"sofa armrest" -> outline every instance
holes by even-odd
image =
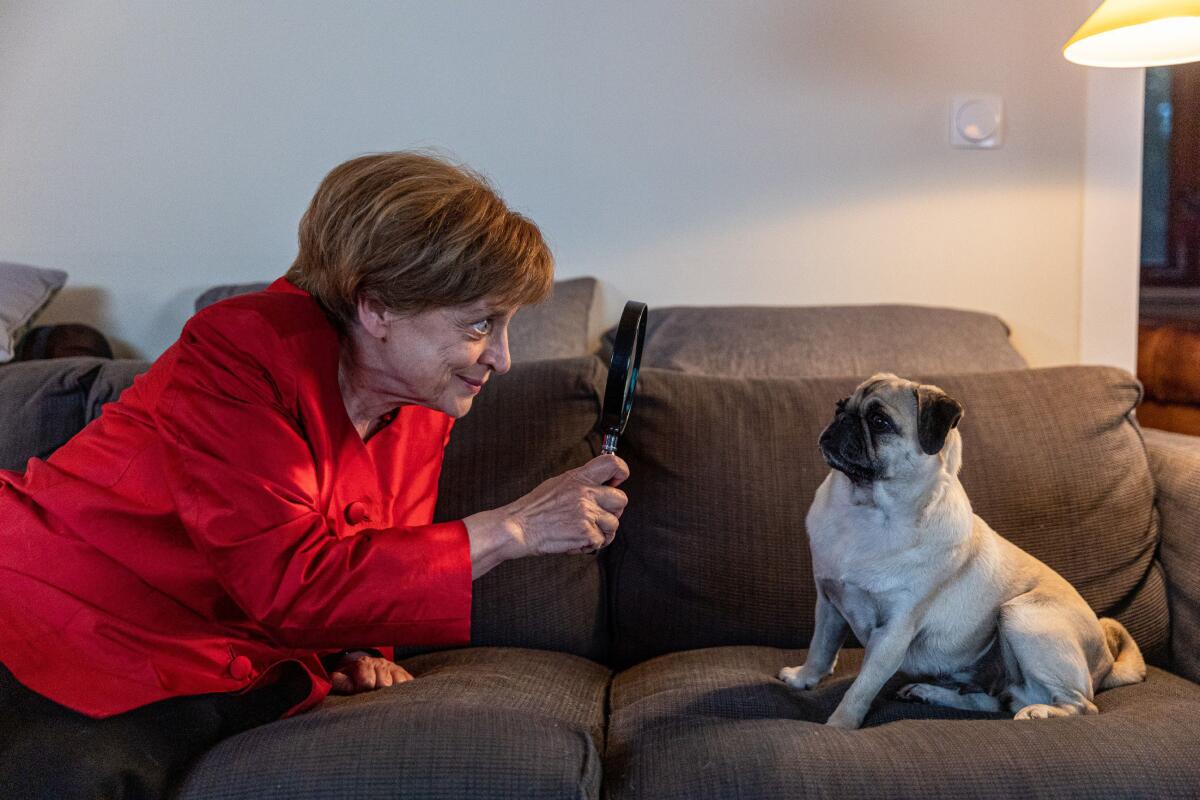
[[[1171,626],[1171,660],[1174,672],[1200,683],[1200,437],[1149,429],[1142,429],[1156,486],[1156,503],[1160,514],[1161,540],[1159,556],[1167,578]]]

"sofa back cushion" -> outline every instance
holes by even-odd
[[[23,470],[31,457],[46,458],[97,416],[103,403],[116,398],[148,364],[141,361],[104,359],[92,357],[72,357],[11,363],[0,368],[0,469]]]
[[[607,553],[616,666],[623,666],[674,650],[740,644],[805,648],[812,632],[815,595],[804,521],[815,491],[828,472],[817,446],[818,435],[833,417],[835,401],[849,394],[861,378],[828,378],[795,380],[724,378],[648,369],[641,372],[637,403],[620,448],[633,473],[626,486],[630,499],[616,541]],[[964,403],[962,481],[977,513],[997,531],[1062,573],[1098,612],[1122,619],[1142,646],[1153,652],[1166,640],[1165,586],[1154,556],[1157,539],[1152,482],[1140,434],[1130,415],[1141,394],[1137,380],[1123,371],[1095,366],[925,377]]]
[[[591,276],[555,281],[551,297],[541,303],[520,308],[509,327],[509,341],[512,360],[516,363],[544,359],[576,357],[595,353],[599,343],[594,344],[591,328],[598,301],[598,282]]]
[[[906,375],[1009,370],[1027,366],[1009,341],[1007,325],[995,315],[963,310],[905,305],[781,307],[724,306],[651,308],[641,366],[712,375],[783,378],[864,375],[886,370]],[[610,349],[615,328],[604,335],[605,347]]]
[[[524,495],[546,479],[587,462],[599,449],[594,431],[600,410],[601,385],[606,372],[598,358],[587,357],[516,364],[507,375],[493,377],[477,399],[471,412],[456,423],[445,456],[435,517],[439,520],[460,519],[477,512],[500,507]],[[606,659],[608,633],[600,559],[592,555],[530,557],[505,562],[475,582],[472,609],[472,644],[530,647],[560,651],[598,660]]]

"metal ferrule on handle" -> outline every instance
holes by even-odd
[[[619,434],[614,432],[606,432],[602,441],[601,454],[612,454],[616,451],[619,439]]]

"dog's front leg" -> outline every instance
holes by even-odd
[[[826,676],[831,674],[836,664],[837,656],[848,632],[848,624],[836,607],[827,599],[823,591],[818,586],[815,613],[815,627],[805,663],[798,667],[784,667],[777,677],[793,689],[806,690],[813,688]]]
[[[898,621],[873,631],[866,645],[863,664],[858,675],[826,724],[834,727],[853,729],[860,727],[874,699],[887,681],[898,671],[915,634],[915,630],[911,625]],[[902,619],[909,615],[901,615]]]

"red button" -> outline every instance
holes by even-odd
[[[230,676],[237,680],[243,680],[249,677],[252,672],[252,664],[249,658],[243,655],[235,657],[230,663],[228,669]]]
[[[354,501],[347,505],[344,512],[344,516],[347,522],[352,525],[356,525],[369,520],[368,512],[365,504],[360,501]]]

